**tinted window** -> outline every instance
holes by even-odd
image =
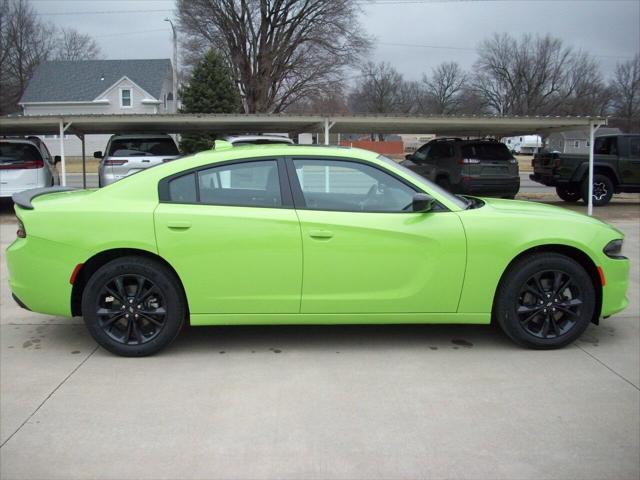
[[[41,155],[37,148],[33,145],[28,143],[10,143],[0,143],[0,165],[9,166],[13,164],[17,165],[27,162],[37,162],[43,160]]]
[[[490,143],[482,142],[484,143],[469,144],[462,146],[462,154],[463,158],[469,158],[483,160],[511,160],[513,157],[505,145],[501,143]]]
[[[454,146],[452,142],[437,142],[432,144],[429,151],[428,156],[429,159],[434,159],[449,158],[454,156]]]
[[[199,191],[201,203],[224,205],[277,207],[282,205],[277,164],[276,160],[267,160],[234,164],[210,168],[198,172]]]
[[[140,139],[116,139],[111,142],[108,156],[117,157],[146,156],[172,156],[179,155],[178,150],[172,138],[148,138],[144,139]]]
[[[195,177],[195,172],[172,180],[169,183],[169,195],[171,201],[185,203],[194,203],[197,201]]]
[[[613,155],[617,155],[617,137],[600,137],[596,139],[594,145],[594,153],[604,155],[608,154]]]
[[[423,163],[426,161],[429,149],[430,148],[426,145],[424,146],[423,146],[414,153],[411,159],[414,163]]]
[[[388,174],[376,168],[363,164],[353,162],[326,160],[294,160],[295,169],[307,208],[318,210],[354,211],[373,212],[398,212],[410,210],[415,190]]]

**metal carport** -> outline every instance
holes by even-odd
[[[86,185],[86,173],[84,143],[84,136],[90,134],[110,134],[140,132],[157,132],[179,134],[203,132],[220,134],[281,132],[285,133],[323,132],[326,145],[329,139],[329,132],[340,133],[387,133],[392,134],[431,133],[439,135],[473,136],[490,135],[501,137],[535,133],[544,136],[551,132],[588,127],[590,132],[590,145],[593,146],[595,130],[608,122],[603,117],[503,116],[451,116],[349,115],[324,114],[320,115],[285,114],[139,114],[105,115],[79,115],[13,116],[0,118],[0,135],[32,135],[59,134],[60,140],[62,185],[66,185],[66,166],[64,154],[64,132],[73,134],[81,138],[83,154],[83,185]],[[592,213],[593,148],[590,149],[588,215]]]

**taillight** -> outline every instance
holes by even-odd
[[[18,238],[26,238],[26,231],[24,225],[20,219],[18,219],[18,228],[16,233]]]
[[[109,166],[120,166],[125,164],[129,161],[127,160],[117,160],[109,159],[111,160],[106,160],[104,161],[104,165]]]
[[[31,160],[5,164],[0,165],[0,170],[8,170],[31,169],[38,169],[44,167],[44,161],[40,159],[41,160]]]
[[[459,164],[478,164],[482,162],[478,159],[474,159],[464,158],[458,161]]]

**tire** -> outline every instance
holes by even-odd
[[[563,201],[572,203],[577,202],[581,199],[582,195],[580,189],[578,185],[572,184],[565,184],[556,186],[556,193]]]
[[[549,253],[539,253],[525,256],[513,263],[501,280],[494,304],[494,315],[505,334],[518,344],[525,347],[537,349],[551,349],[566,346],[578,338],[588,326],[593,316],[595,305],[595,292],[593,282],[584,268],[574,260],[561,254]]]
[[[121,356],[134,357],[151,355],[168,346],[176,337],[180,331],[185,320],[187,309],[181,286],[172,271],[158,261],[142,257],[126,256],[109,262],[98,269],[89,279],[82,295],[82,312],[85,324],[95,341],[109,351]]]
[[[612,198],[614,191],[614,185],[610,177],[604,174],[594,174],[593,181],[593,206],[602,206],[607,204]],[[588,203],[588,176],[582,181],[582,198],[585,203]]]
[[[438,185],[449,192],[453,192],[452,191],[451,183],[447,177],[438,177],[436,181],[437,186]]]

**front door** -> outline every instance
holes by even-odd
[[[173,266],[183,282],[191,314],[240,313],[299,313],[302,276],[302,248],[299,222],[288,192],[280,188],[285,166],[277,160],[265,160],[236,162],[203,169],[166,180],[167,184],[160,195],[165,195],[155,212],[156,232],[159,254]]]
[[[431,312],[450,313],[456,311],[462,285],[466,258],[466,243],[461,221],[455,213],[443,210],[417,214],[410,211],[415,188],[373,165],[350,160],[314,159],[291,159],[288,164],[298,214],[301,223],[304,260],[301,313],[416,313]]]

